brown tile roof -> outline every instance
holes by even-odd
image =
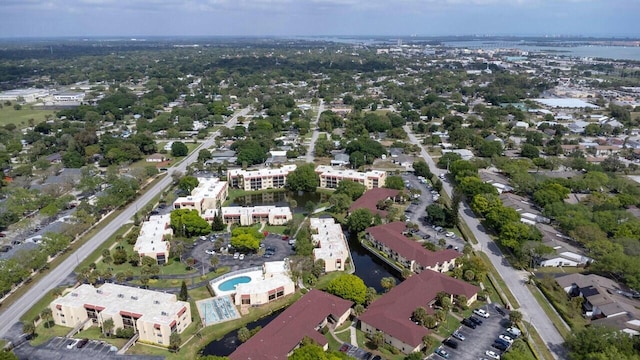
[[[329,316],[340,317],[349,310],[353,303],[330,294],[313,289],[292,305],[246,342],[241,345],[228,357],[232,360],[266,360],[287,359],[287,354],[297,347],[306,335],[321,345],[327,344],[326,338],[319,332],[314,329]]]
[[[405,222],[395,222],[387,224],[371,227],[365,231],[378,241],[408,260],[412,260],[424,267],[430,266],[430,267],[461,257],[460,253],[452,249],[433,251],[423,248],[421,244],[406,237],[403,233],[407,229]]]
[[[380,200],[384,200],[395,197],[399,194],[399,190],[382,188],[375,188],[365,192],[362,196],[352,203],[351,207],[349,208],[349,212],[353,211],[357,209],[364,208],[369,209],[374,215],[378,213],[381,217],[385,217],[388,213],[386,211],[377,209],[377,204]]]
[[[410,318],[417,307],[424,307],[431,315],[433,311],[429,306],[435,299],[438,293],[442,291],[452,295],[464,295],[468,298],[472,297],[480,290],[475,286],[434,271],[426,271],[412,276],[395,287],[371,304],[364,314],[359,317],[360,321],[368,324],[383,332],[412,346],[418,346],[422,341],[423,336],[429,334],[429,330],[412,322]]]

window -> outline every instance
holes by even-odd
[[[243,305],[249,305],[251,304],[250,299],[251,298],[245,298],[247,299],[242,299],[241,301]]]

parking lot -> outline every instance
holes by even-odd
[[[446,231],[436,231],[433,227],[422,220],[427,214],[426,209],[427,206],[434,203],[434,196],[431,192],[430,188],[427,184],[423,184],[414,174],[408,173],[401,175],[406,185],[409,189],[417,189],[421,191],[421,196],[413,201],[407,208],[405,215],[411,222],[418,225],[420,231],[416,234],[419,238],[428,237],[425,241],[429,241],[437,245],[439,244],[439,239],[444,239],[446,243],[445,247],[450,246],[453,248],[457,247],[461,251],[465,244],[464,240],[455,235],[449,237],[445,236]]]
[[[218,256],[219,260],[219,266],[230,266],[230,271],[234,271],[250,267],[260,266],[268,261],[280,261],[294,254],[294,250],[287,240],[283,240],[283,236],[276,234],[269,234],[262,240],[263,249],[271,248],[274,254],[268,257],[263,257],[263,250],[255,254],[245,254],[244,259],[234,258],[235,251],[227,247],[230,243],[230,233],[225,233],[218,235],[212,235],[197,241],[195,246],[190,250],[188,256],[192,257],[200,263],[209,264],[212,256]]]
[[[42,360],[52,360],[63,359],[75,360],[94,359],[94,360],[119,359],[123,356],[116,355],[117,349],[109,344],[98,340],[90,340],[81,348],[77,348],[77,344],[71,348],[66,347],[75,340],[67,338],[56,337],[44,344],[34,347],[27,342],[15,348],[14,351],[19,359]],[[141,356],[127,356],[126,358],[132,360],[144,359],[148,360],[155,359],[161,359],[165,357]]]
[[[501,354],[503,352],[491,346],[494,342],[510,325],[507,314],[501,315],[495,310],[494,305],[486,305],[481,308],[489,313],[490,318],[484,318],[474,315],[477,318],[481,319],[483,323],[474,329],[461,324],[458,330],[465,338],[464,342],[453,338],[458,344],[457,350],[443,344],[440,348],[446,351],[449,355],[448,359],[473,360],[491,358],[484,353],[488,350],[493,351],[497,354]],[[433,354],[428,357],[430,359],[442,359],[440,355]]]

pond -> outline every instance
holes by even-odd
[[[300,213],[305,212],[305,207],[307,203],[312,202],[316,204],[328,201],[329,196],[328,195],[315,192],[311,193],[307,192],[275,191],[271,192],[267,192],[236,197],[230,205],[233,206],[259,206],[266,205],[289,206],[292,199],[298,204],[291,210],[295,213]]]
[[[366,286],[375,288],[378,293],[384,292],[385,290],[380,283],[381,279],[385,277],[394,277],[398,285],[402,280],[397,271],[381,260],[377,257],[373,255],[359,243],[356,235],[349,235],[349,233],[345,231],[345,236],[347,236],[351,253],[351,257],[356,269],[355,274],[363,280]]]
[[[228,356],[241,344],[237,336],[237,329],[227,334],[219,340],[213,341],[206,345],[201,351],[202,355]],[[263,328],[279,315],[285,309],[281,309],[246,325],[246,326],[250,331],[258,326],[264,327]]]

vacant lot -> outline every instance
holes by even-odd
[[[45,119],[47,115],[52,115],[55,113],[50,110],[42,110],[32,109],[30,105],[22,106],[22,110],[16,110],[11,106],[7,106],[3,104],[3,106],[0,110],[0,127],[9,124],[15,124],[18,128],[30,126],[30,119],[33,119],[33,125],[46,120]]]

